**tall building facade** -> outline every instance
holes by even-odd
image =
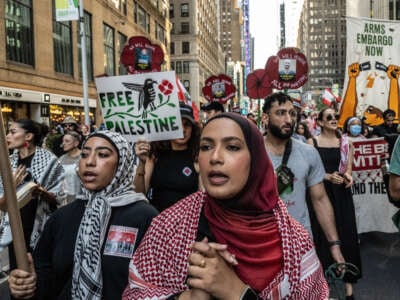
[[[54,0],[45,0],[39,1],[27,0],[21,1],[9,0],[0,6],[0,38],[0,75],[0,102],[5,120],[28,118],[52,124],[60,121],[67,115],[72,115],[77,121],[84,122],[82,92],[83,94],[79,25],[78,21],[56,22],[55,16]],[[169,57],[168,52],[170,24],[168,17],[169,0],[84,0],[84,13],[87,66],[89,102],[91,119],[99,121],[99,109],[96,110],[97,97],[94,78],[100,75],[115,75],[126,74],[126,70],[120,63],[120,54],[129,37],[137,35],[145,36],[162,47],[167,62],[162,68],[169,69]]]
[[[320,90],[338,83],[342,90],[345,71],[346,49],[346,0],[305,0],[302,8],[299,26],[299,31],[298,46],[307,57],[309,69],[309,79],[303,89],[307,91]]]
[[[347,0],[347,14],[351,16],[360,17],[365,17],[370,18],[392,20],[400,20],[400,0],[376,0],[372,1],[354,0]]]
[[[304,52],[307,56],[309,67],[309,82],[303,87],[309,91],[319,91],[326,87],[331,87],[335,84],[339,84],[339,90],[343,90],[343,85],[346,68],[346,16],[382,19],[400,20],[400,0],[376,0],[372,1],[358,0],[304,0],[304,4],[301,13],[299,26],[298,45]]]
[[[283,0],[280,5],[280,48],[287,47],[296,47],[297,43],[299,23],[300,16],[304,0]]]
[[[237,0],[220,0],[220,16],[221,14],[220,25],[221,30],[220,35],[220,42],[223,50],[226,56],[226,62],[225,73],[231,77],[236,87],[236,93],[234,98],[228,105],[228,109],[231,110],[240,106],[240,100],[242,100],[244,96],[245,72],[244,53],[245,55],[245,45],[243,37],[243,13],[240,4]]]
[[[233,62],[241,61],[241,53],[242,49],[241,44],[242,41],[241,36],[241,29],[243,25],[243,16],[242,11],[238,5],[237,0],[220,0],[220,41],[223,51],[226,55],[226,60],[229,61],[235,61]]]
[[[225,67],[225,58],[220,43],[220,24],[219,22],[220,14],[219,0],[170,0],[169,17],[172,25],[171,36],[170,54],[171,58],[171,67],[176,73],[191,96],[192,100],[198,103],[205,101],[202,95],[202,88],[206,79],[210,76],[224,73]]]

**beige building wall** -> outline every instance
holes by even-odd
[[[5,102],[9,103],[30,97],[34,98],[39,97],[43,98],[45,94],[50,94],[50,105],[53,99],[58,95],[64,99],[81,99],[83,92],[82,80],[79,78],[78,61],[78,43],[79,25],[78,21],[72,21],[73,76],[55,72],[53,57],[53,27],[52,0],[42,0],[40,1],[32,1],[32,14],[34,50],[34,67],[6,60],[5,31],[5,4],[0,5],[0,44],[0,103]],[[126,1],[126,15],[123,7],[118,7],[118,1],[106,0],[84,0],[84,8],[92,17],[92,37],[93,75],[97,76],[105,73],[105,62],[103,28],[104,23],[114,29],[114,40],[116,75],[118,75],[119,57],[118,32],[128,37],[139,35],[145,36],[155,43],[160,45],[164,51],[166,62],[163,67],[164,71],[169,69],[169,61],[170,23],[168,19],[168,12],[169,4],[168,0],[142,0]],[[142,6],[149,18],[150,26],[150,34],[134,21],[134,4]],[[88,89],[90,102],[92,107],[96,106],[97,95],[94,81],[89,81]],[[39,103],[35,100],[32,108],[28,106],[26,116],[41,121],[37,111]],[[165,40],[161,41],[156,38],[156,22],[165,28]],[[11,96],[6,92],[20,93],[19,99]],[[78,106],[83,109],[83,102],[80,101]]]

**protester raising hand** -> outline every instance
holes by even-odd
[[[153,142],[149,144],[143,141],[138,141],[135,145],[135,153],[140,159],[136,172],[134,183],[137,190],[149,196],[150,203],[157,208],[160,212],[172,205],[182,198],[200,189],[198,175],[195,168],[195,161],[198,147],[200,127],[194,119],[192,107],[181,102],[180,106],[181,119],[183,131],[183,137],[169,140],[159,141]]]

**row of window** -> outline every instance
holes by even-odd
[[[190,62],[188,61],[171,61],[171,69],[176,71],[175,72],[178,74],[183,74],[181,73],[188,74],[190,73]]]
[[[145,31],[150,34],[151,32],[151,18],[149,13],[147,13],[145,9],[135,1],[134,4],[134,22],[140,26]],[[155,38],[164,43],[165,44],[167,43],[166,38],[166,31],[164,27],[162,25],[155,21]]]
[[[180,16],[183,17],[189,17],[189,3],[182,3],[180,6]],[[174,18],[174,4],[172,3],[170,3],[169,16],[170,18]]]
[[[189,22],[181,22],[180,25],[180,31],[176,34],[189,34],[190,32],[190,26]],[[171,32],[171,34],[175,34],[176,33],[175,30],[175,23],[172,23]]]
[[[21,1],[13,0],[8,0],[5,7],[6,51],[6,56],[7,60],[33,66],[35,66],[34,55],[34,41],[32,13],[32,0]],[[54,0],[53,3],[53,40],[54,70],[59,73],[67,74],[73,76],[73,61],[72,22],[68,21],[64,22],[57,22],[55,19]],[[104,55],[105,59],[104,64],[105,68],[104,70],[107,75],[115,75],[116,71],[116,63],[115,34],[114,29],[106,24],[103,24],[104,48]],[[93,80],[92,37],[92,16],[85,11],[84,15],[87,69],[89,80]],[[127,37],[121,33],[118,32],[117,43],[118,51],[119,55],[127,41]],[[78,57],[79,77],[82,78],[81,51],[79,49]],[[78,48],[81,48],[80,33],[76,32]],[[119,65],[119,70],[118,74],[126,74],[125,67]]]
[[[181,53],[184,54],[189,54],[190,52],[190,42],[184,41],[181,44]],[[171,42],[170,45],[170,54],[172,55],[177,54],[179,53],[175,53],[175,42]]]

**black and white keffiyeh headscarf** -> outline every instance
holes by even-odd
[[[90,135],[85,143],[91,138],[95,136],[104,138],[112,142],[118,151],[119,159],[118,166],[115,175],[110,184],[100,191],[90,191],[84,188],[81,196],[76,197],[88,201],[78,232],[74,253],[74,263],[72,283],[72,299],[101,299],[102,295],[102,280],[101,251],[111,214],[112,207],[118,207],[127,205],[142,200],[147,200],[145,196],[141,193],[135,193],[133,184],[134,174],[133,154],[128,143],[120,134],[105,130],[107,131],[99,131]],[[103,170],[106,172],[110,170]]]

